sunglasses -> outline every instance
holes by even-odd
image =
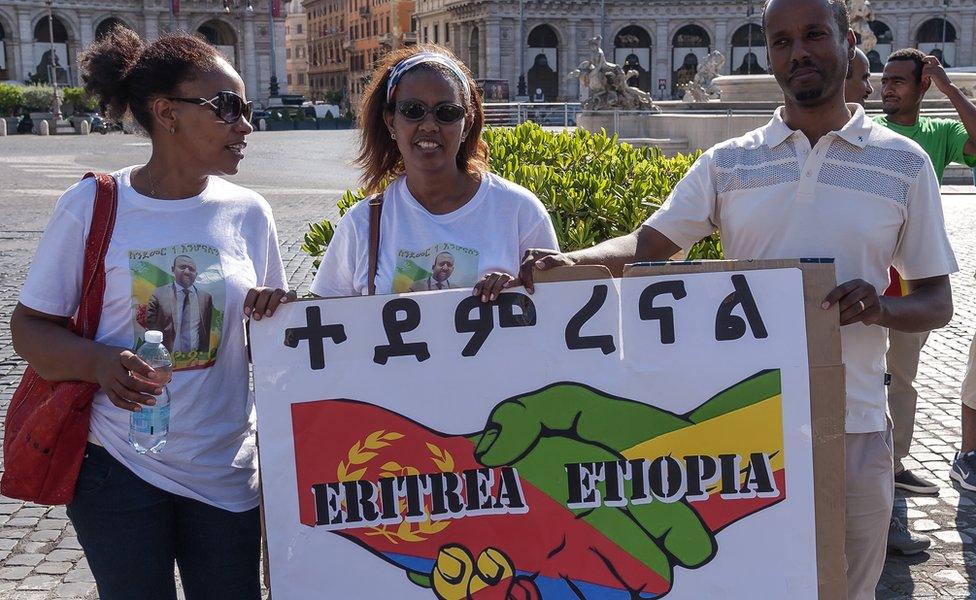
[[[167,100],[185,102],[210,108],[220,119],[229,124],[237,123],[242,117],[250,122],[253,111],[253,102],[245,102],[241,96],[231,91],[220,91],[212,99],[196,98],[168,97]]]
[[[432,113],[437,122],[443,124],[449,124],[454,123],[462,119],[466,116],[466,110],[463,106],[453,103],[447,102],[441,103],[431,108],[424,103],[416,100],[405,100],[397,103],[396,108],[400,115],[405,119],[409,121],[418,122],[424,120],[428,113]]]

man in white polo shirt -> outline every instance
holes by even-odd
[[[627,262],[665,259],[719,229],[726,258],[743,259],[834,257],[839,284],[822,302],[825,309],[839,303],[843,354],[846,367],[846,455],[848,599],[872,599],[884,565],[887,532],[893,496],[891,432],[887,422],[884,384],[886,328],[919,332],[941,327],[951,319],[952,305],[948,274],[958,269],[945,230],[937,180],[928,156],[917,144],[872,122],[858,104],[844,104],[845,71],[854,54],[855,41],[844,0],[770,0],[764,9],[763,20],[771,69],[784,93],[785,103],[767,125],[707,150],[692,167],[660,209],[637,231],[588,249],[562,254],[547,250],[529,250],[523,263],[522,280],[531,292],[531,270],[569,264],[604,264],[618,276]],[[888,268],[893,265],[907,278],[910,292],[899,299],[878,296],[889,285]]]

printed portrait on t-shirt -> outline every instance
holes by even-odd
[[[472,287],[478,279],[479,251],[448,243],[440,243],[421,251],[399,250],[397,254],[397,263],[393,281],[393,293],[399,293]]]
[[[175,370],[206,368],[215,362],[220,342],[224,314],[225,284],[218,250],[212,246],[200,244],[178,244],[173,246],[147,250],[133,250],[129,252],[129,264],[132,277],[132,296],[134,319],[135,346],[140,345],[146,330],[160,330],[163,334],[163,343],[172,356]]]

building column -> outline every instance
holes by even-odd
[[[485,20],[485,40],[484,44],[486,67],[484,71],[484,78],[496,79],[501,77],[500,50],[501,37],[500,34],[500,20],[496,17],[491,17]]]
[[[451,44],[450,47],[457,57],[458,56],[464,62],[464,57],[460,45],[460,31],[461,29],[459,23],[452,22],[447,25],[450,29]]]
[[[727,22],[723,19],[719,19],[714,22],[715,26],[714,32],[715,40],[713,41],[712,50],[719,50],[726,59],[723,69],[723,74],[727,74],[731,72],[731,46],[727,26]]]
[[[960,28],[957,32],[956,55],[956,66],[969,66],[974,64],[973,43],[960,43],[959,40],[972,40],[974,33],[973,15],[960,14]]]
[[[26,44],[20,37],[18,31],[11,31],[9,37],[5,40],[9,51],[9,60],[7,64],[8,77],[10,81],[22,81],[26,78],[26,74],[21,72],[22,62],[22,47]],[[13,25],[16,26],[18,22],[14,21]]]
[[[479,45],[478,48],[478,66],[479,64],[478,74],[479,78],[483,78],[487,77],[487,51],[486,47],[487,41],[487,23],[481,20],[478,24]]]
[[[652,78],[652,86],[654,90],[655,98],[660,92],[658,82],[659,79],[665,79],[664,99],[670,99],[671,79],[671,60],[672,54],[671,41],[668,35],[669,26],[666,20],[656,21],[656,37],[653,48],[654,58],[654,67],[651,72]]]
[[[32,73],[34,69],[33,60],[33,32],[30,25],[30,15],[26,9],[17,9],[17,26],[19,31],[18,34],[20,41],[19,47],[20,51],[19,76],[18,80],[26,80],[29,72]]]
[[[256,36],[254,18],[254,14],[249,14],[244,16],[243,38],[244,56],[243,65],[238,65],[239,68],[243,67],[242,73],[245,84],[245,90],[248,97],[252,99],[258,99],[260,91],[258,88],[258,74],[256,58]]]
[[[78,38],[79,44],[82,49],[88,48],[94,40],[94,25],[91,13],[83,10],[80,15],[79,40]]]
[[[895,48],[905,48],[914,46],[914,42],[911,38],[911,33],[910,29],[911,19],[910,15],[903,14],[898,16],[894,32],[894,42],[893,44]]]
[[[159,13],[154,12],[143,13],[143,38],[149,40],[156,40],[159,36]]]
[[[566,58],[559,66],[561,72],[556,73],[560,81],[561,95],[564,101],[569,102],[574,102],[579,100],[579,82],[578,78],[571,79],[564,76],[577,67],[580,61],[578,49],[577,31],[578,19],[574,17],[568,21],[566,29],[566,50],[565,54]]]
[[[457,27],[456,36],[457,55],[466,66],[468,66],[469,70],[474,71],[474,65],[471,63],[469,51],[470,29],[470,25],[466,23],[459,23]]]

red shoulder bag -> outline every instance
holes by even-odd
[[[0,481],[0,493],[6,496],[49,505],[69,503],[72,499],[87,441],[92,399],[99,388],[98,384],[75,381],[50,382],[42,379],[29,364],[7,410],[3,444],[4,472]],[[105,288],[105,258],[115,222],[117,201],[117,185],[112,175],[87,173],[84,178],[95,177],[97,187],[92,222],[86,242],[82,290],[77,316],[69,322],[68,328],[77,335],[93,340],[98,327]]]

